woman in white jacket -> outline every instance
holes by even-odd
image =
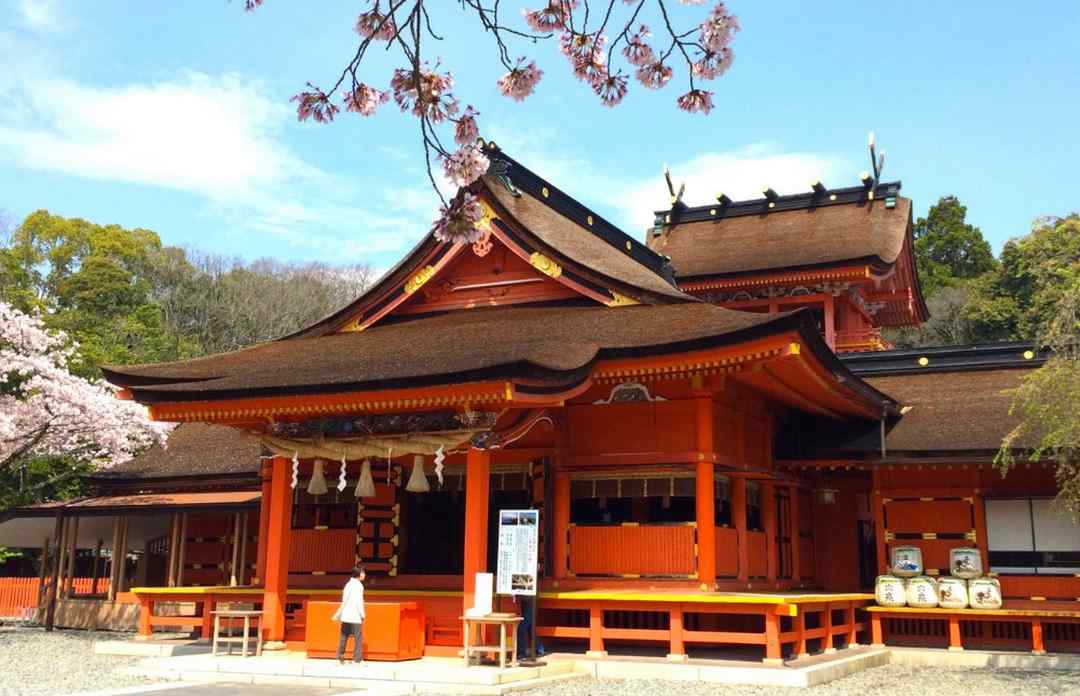
[[[365,577],[365,573],[362,567],[357,565],[352,571],[350,580],[346,584],[343,590],[342,601],[333,618],[341,623],[339,644],[337,651],[337,658],[340,663],[344,663],[343,655],[350,635],[354,638],[353,661],[358,664],[362,662],[362,625],[365,617],[364,602],[364,590],[363,581]]]

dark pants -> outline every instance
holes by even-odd
[[[340,628],[340,637],[337,652],[337,660],[342,660],[349,636],[354,637],[353,661],[358,663],[361,662],[362,646],[362,623],[350,623],[342,622]]]

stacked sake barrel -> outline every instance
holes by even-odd
[[[950,575],[939,579],[924,575],[924,570],[921,549],[913,546],[897,546],[892,549],[891,574],[877,577],[875,598],[879,605],[890,607],[908,606],[918,608],[940,607],[950,609],[961,609],[969,607],[976,609],[996,609],[1002,606],[1000,583],[994,578],[982,577],[983,572],[980,551],[975,548],[955,548],[950,551]]]

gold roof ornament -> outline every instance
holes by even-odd
[[[435,274],[435,268],[431,265],[427,265],[407,280],[403,288],[407,294],[413,294],[432,278]]]
[[[539,252],[535,252],[530,255],[529,261],[532,266],[542,273],[552,278],[557,278],[561,276],[562,272],[562,268],[550,258]]]

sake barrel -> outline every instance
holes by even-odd
[[[969,579],[976,578],[982,575],[982,562],[980,553],[977,548],[962,547],[950,549],[950,571],[951,575],[958,578]]]
[[[908,579],[906,583],[906,597],[908,606],[920,608],[932,608],[937,606],[939,602],[937,584],[934,579],[926,576],[917,576]]]
[[[896,576],[903,577],[913,577],[923,574],[923,565],[921,549],[913,546],[897,546],[892,548],[892,556],[891,573]]]
[[[905,583],[904,579],[889,575],[877,576],[875,588],[875,594],[876,602],[880,605],[888,607],[901,607],[905,605],[906,599]]]
[[[971,609],[999,609],[1002,605],[1002,598],[1000,584],[996,578],[976,578],[968,581],[968,596]]]
[[[939,606],[943,608],[954,609],[959,609],[966,608],[968,604],[967,580],[956,577],[947,576],[939,579],[937,583],[938,589]]]

